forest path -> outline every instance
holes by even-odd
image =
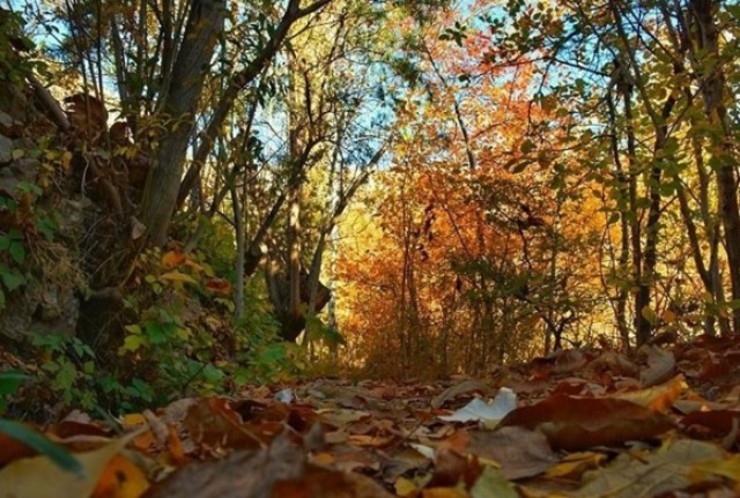
[[[127,415],[117,421],[117,437],[109,426],[77,411],[43,431],[75,454],[85,470],[84,479],[58,468],[45,456],[23,459],[35,453],[0,432],[0,497],[183,497],[385,497],[630,496],[687,496],[736,496],[740,489],[740,341],[707,338],[668,348],[649,346],[630,356],[614,351],[564,350],[517,367],[496,369],[487,379],[457,378],[430,382],[318,379],[289,385],[249,387],[237,398],[185,398],[159,410]]]

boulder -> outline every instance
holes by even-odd
[[[36,159],[30,158],[22,158],[11,162],[4,167],[0,167],[0,195],[5,195],[12,196],[16,194],[17,186],[22,183],[33,183],[36,179],[39,172],[40,164]],[[2,157],[0,154],[0,164]]]
[[[0,134],[10,138],[17,138],[21,135],[23,127],[22,123],[14,119],[8,114],[0,110]]]

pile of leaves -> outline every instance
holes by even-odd
[[[430,384],[369,381],[355,382],[324,379],[293,385],[249,388],[238,398],[186,398],[164,408],[100,421],[78,411],[42,428],[42,443],[5,421],[0,431],[0,497],[222,497],[400,497],[630,496],[736,496],[740,490],[740,340],[703,337],[691,343],[667,348],[649,344],[630,356],[613,350],[564,350],[520,366],[498,370],[486,379],[459,378]]]

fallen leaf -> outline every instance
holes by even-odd
[[[332,471],[325,469],[310,467],[301,477],[276,482],[270,495],[273,498],[393,498],[393,496],[369,477],[356,473]]]
[[[30,457],[37,454],[37,452],[28,446],[13,438],[4,433],[0,432],[0,467],[4,466],[7,463],[17,459]]]
[[[500,389],[493,401],[489,404],[479,398],[473,399],[466,405],[449,416],[439,416],[440,420],[451,422],[461,422],[480,421],[493,422],[501,420],[509,413],[516,408],[517,400],[516,394],[510,389],[504,387]]]
[[[478,479],[470,491],[471,498],[518,498],[519,494],[511,483],[507,480],[502,471],[487,465]]]
[[[397,479],[394,485],[394,489],[397,496],[404,498],[416,496],[417,490],[418,489],[415,483],[409,479],[402,477]]]
[[[606,454],[594,452],[577,452],[566,455],[561,462],[548,469],[545,475],[548,478],[565,478],[579,480],[584,472],[598,468],[607,458]]]
[[[502,428],[496,431],[477,431],[469,433],[470,439],[465,451],[478,457],[482,460],[495,460],[500,466],[500,473],[508,479],[513,480],[539,475],[558,462],[559,458],[550,447],[546,438],[542,433],[519,427],[512,426]]]
[[[685,426],[700,425],[711,429],[714,435],[721,437],[727,435],[733,428],[733,420],[740,420],[740,410],[708,410],[706,411],[696,411],[685,416],[681,420],[681,424]]]
[[[148,498],[178,498],[191,496],[201,498],[267,498],[272,496],[272,487],[278,480],[297,478],[303,474],[305,463],[305,454],[291,442],[286,432],[273,441],[268,448],[256,450],[239,450],[221,460],[192,463],[179,469],[163,481],[152,486],[144,496]]]
[[[351,423],[370,418],[370,413],[365,411],[352,410],[348,409],[330,409],[325,411],[321,410],[319,412],[321,421],[338,429],[345,427]]]
[[[670,409],[681,393],[687,387],[682,374],[660,385],[644,389],[617,394],[613,396],[615,398],[630,401],[641,406],[657,411],[665,413]]]
[[[693,482],[704,482],[708,475],[721,476],[732,480],[740,484],[740,455],[734,455],[728,458],[703,461],[691,466],[690,477]]]
[[[111,459],[123,449],[138,433],[133,433],[115,440],[96,450],[85,453],[75,454],[76,459],[81,463],[84,473],[82,477],[63,470],[56,465],[46,456],[41,456],[13,461],[0,471],[0,488],[3,498],[39,498],[44,497],[65,498],[82,498],[90,496]]]
[[[640,373],[640,381],[644,387],[649,387],[666,381],[675,375],[676,362],[673,353],[656,346],[645,345],[641,348],[640,352],[647,352],[647,360],[648,368]]]
[[[454,488],[443,488],[432,488],[424,489],[421,494],[422,498],[468,498],[468,494],[461,490]]]
[[[212,449],[228,448],[233,449],[253,449],[263,446],[264,442],[254,433],[241,423],[240,415],[231,408],[226,400],[219,398],[202,399],[189,407],[183,423],[191,439],[196,446]]]
[[[81,465],[73,455],[65,448],[51,441],[31,427],[21,423],[13,421],[0,419],[0,435],[5,434],[16,441],[41,454],[50,461],[65,471],[73,473],[77,475],[82,475],[84,470]],[[15,444],[11,444],[11,449],[10,453],[18,456],[18,453],[22,453]]]
[[[354,444],[358,446],[373,447],[383,447],[387,445],[392,442],[393,438],[389,437],[374,436],[362,435],[350,435],[349,440]]]
[[[608,496],[618,498],[633,498],[639,496],[656,496],[676,490],[680,490],[692,484],[691,475],[696,464],[710,460],[722,459],[724,452],[715,445],[689,440],[680,440],[667,444],[655,453],[644,458],[636,459],[628,454],[622,454],[606,468],[588,473],[584,476],[585,485],[573,495],[581,497]]]
[[[433,452],[431,457],[427,457],[412,447],[403,447],[392,452],[382,466],[382,473],[384,481],[388,483],[397,482],[398,477],[412,473],[416,474],[428,468],[431,464],[433,457]]]
[[[619,375],[632,376],[637,376],[639,372],[639,367],[623,355],[617,352],[608,350],[603,352],[599,357],[592,361],[590,367],[596,370],[610,370]]]
[[[553,353],[554,359],[554,364],[552,368],[552,373],[557,374],[563,374],[577,371],[583,368],[587,362],[586,356],[579,349],[559,349]]]
[[[666,432],[675,426],[670,419],[664,415],[627,401],[613,398],[578,398],[560,395],[555,395],[534,405],[516,409],[499,423],[499,429],[508,426],[521,426],[533,430],[537,429],[543,432],[554,449],[575,450],[587,449],[594,446],[619,444],[632,440],[637,440],[655,437]]]
[[[465,381],[450,387],[434,398],[431,403],[432,408],[438,409],[448,401],[450,401],[461,395],[477,392],[484,395],[488,394],[490,388],[482,382],[477,380],[465,380]]]
[[[143,472],[130,460],[124,456],[120,455],[116,455],[110,461],[103,472],[93,493],[91,498],[138,498],[149,488],[149,482]]]

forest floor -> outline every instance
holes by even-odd
[[[514,367],[497,369],[484,379],[462,377],[432,382],[351,381],[322,379],[287,385],[248,388],[237,398],[190,398],[177,401],[164,408],[103,421],[75,411],[61,421],[38,428],[49,439],[71,451],[81,466],[77,473],[66,470],[0,431],[0,497],[212,497],[361,498],[399,496],[427,498],[545,496],[702,496],[719,497],[740,495],[740,340],[701,338],[689,344],[645,347],[631,355],[608,350],[566,350]]]

